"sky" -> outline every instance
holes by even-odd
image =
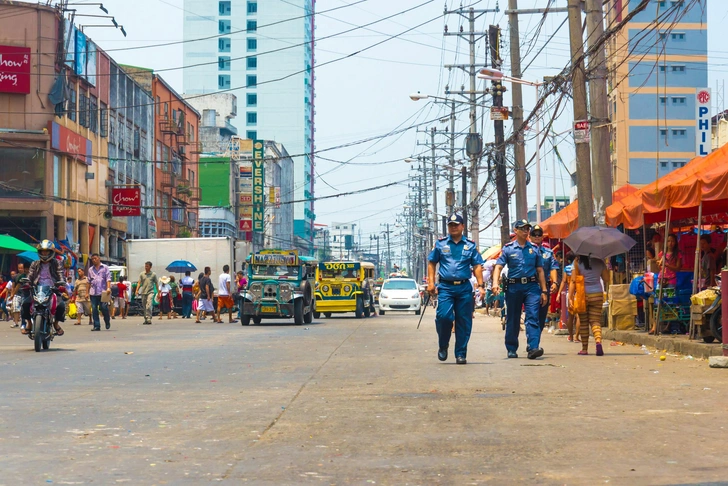
[[[316,65],[335,61],[316,69],[316,197],[346,193],[392,183],[390,187],[315,202],[316,223],[356,223],[362,247],[367,248],[371,235],[380,234],[390,224],[391,238],[398,239],[404,228],[398,227],[412,177],[419,177],[403,159],[419,155],[429,155],[427,129],[449,127],[449,107],[426,100],[414,102],[408,96],[415,92],[444,97],[445,85],[455,90],[468,83],[465,74],[457,69],[450,71],[442,66],[468,62],[468,43],[455,36],[442,36],[445,24],[450,32],[468,28],[466,20],[455,14],[443,15],[444,2],[450,10],[460,8],[460,0],[365,0],[317,0],[316,12],[352,4],[332,12],[317,14],[315,36],[320,38],[348,30],[354,26],[379,21],[368,27],[316,42]],[[183,0],[104,0],[104,5],[125,29],[129,37],[112,28],[91,28],[85,32],[119,62],[156,69],[179,92],[185,92],[182,80],[182,44],[144,49],[136,47],[165,42],[182,41]],[[563,23],[566,13],[549,14],[539,29],[541,16],[523,14],[519,20],[523,74],[525,80],[539,81],[562,70],[569,60],[568,25]],[[708,3],[709,35],[709,83],[713,89],[725,79],[727,52],[718,27],[728,16],[727,0],[702,0]],[[481,16],[476,21],[477,31],[487,31],[488,25],[501,25],[503,40],[504,71],[509,72],[508,22],[503,12],[508,0],[473,0],[462,5],[482,9],[501,9]],[[542,196],[570,194],[569,177],[546,143],[542,156]],[[573,142],[568,134],[558,137],[559,152],[567,166],[573,158]],[[570,99],[554,124],[556,134],[572,127]],[[481,232],[481,246],[486,247],[500,240],[497,224]],[[479,114],[478,126],[486,143],[494,141],[492,123]],[[536,99],[535,89],[524,85],[524,111],[528,114]],[[445,178],[438,177],[438,213],[444,213]],[[487,201],[481,212],[481,228],[491,222],[495,215]],[[548,0],[520,0],[520,9],[545,7]],[[485,42],[477,44],[476,65],[486,65]],[[457,132],[467,131],[468,117],[465,111],[457,114]],[[96,6],[81,6],[88,1],[76,0],[78,13],[101,13]],[[535,204],[535,180],[528,187],[529,207]],[[527,140],[526,156],[528,161],[535,153],[535,141]],[[464,159],[462,137],[456,141],[456,159]],[[446,164],[445,152],[440,151],[437,163]],[[555,0],[553,6],[566,7],[566,0]],[[505,122],[506,136],[512,130],[511,122]],[[510,92],[505,93],[504,105],[510,105]],[[478,81],[478,90],[485,88],[485,81]],[[446,137],[438,135],[437,142],[444,143]],[[457,111],[468,109],[463,104]]]

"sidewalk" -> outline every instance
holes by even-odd
[[[693,356],[695,358],[700,358],[707,359],[711,356],[722,356],[722,344],[715,342],[710,344],[706,343],[701,340],[689,340],[687,335],[673,335],[667,334],[656,336],[647,334],[645,331],[620,331],[603,328],[602,331],[603,338],[630,344],[643,345],[670,352]]]

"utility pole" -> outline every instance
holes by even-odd
[[[588,120],[586,84],[583,56],[583,44],[581,10],[580,0],[568,0],[571,64],[572,68],[573,108],[575,122]],[[590,156],[590,148],[587,142],[575,143],[576,153],[577,184],[578,202],[578,223],[580,227],[594,226],[594,208],[593,204]],[[576,129],[574,133],[576,139]]]
[[[436,127],[432,127],[430,131],[431,140],[432,174],[433,207],[432,216],[432,238],[430,242],[430,247],[434,247],[434,243],[437,239],[438,229],[437,202],[437,180],[435,146]]]
[[[473,7],[466,9],[462,7],[456,10],[449,11],[445,8],[445,15],[455,13],[468,20],[469,32],[456,32],[450,33],[446,31],[444,35],[457,35],[469,42],[469,64],[465,67],[459,66],[469,74],[470,88],[468,92],[470,107],[470,126],[466,144],[466,151],[470,160],[470,174],[471,178],[470,191],[470,237],[479,247],[479,206],[478,197],[479,193],[478,174],[478,168],[482,150],[482,138],[477,132],[476,76],[475,55],[477,41],[485,37],[487,33],[475,31],[475,20],[487,13],[498,13],[500,8],[475,10]],[[463,217],[467,220],[468,205],[466,203]]]
[[[453,210],[455,203],[454,181],[455,155],[455,102],[451,100],[450,133],[450,167],[448,173],[448,188],[446,195],[447,216],[451,215],[454,211]]]
[[[589,57],[589,93],[591,120],[591,135],[593,190],[598,224],[604,224],[606,206],[612,205],[612,179],[611,160],[609,146],[609,130],[607,86],[607,70],[605,60],[605,48],[602,43]],[[602,0],[586,0],[586,13],[588,46],[591,50],[595,43],[600,42],[604,34],[603,8]]]
[[[514,146],[515,168],[515,185],[516,219],[526,219],[528,212],[526,174],[526,161],[524,137],[522,131],[517,133]],[[510,48],[511,76],[515,78],[522,78],[521,66],[518,12],[518,0],[508,0],[508,11],[510,34]],[[523,125],[523,105],[522,86],[517,83],[511,83],[511,88],[513,123],[514,129]],[[504,224],[511,224],[507,219]],[[494,68],[498,67],[492,64]]]
[[[499,211],[501,222],[501,244],[505,245],[510,239],[509,192],[505,156],[504,124],[502,120],[494,120],[495,160],[495,180]],[[500,30],[498,26],[490,25],[489,32],[491,67],[499,69],[501,64],[500,53]],[[503,107],[503,87],[500,81],[492,80],[492,102],[494,107]],[[514,127],[521,126],[516,124],[514,115]],[[520,145],[516,142],[516,148]]]

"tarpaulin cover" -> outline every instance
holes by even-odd
[[[562,239],[568,236],[579,227],[578,222],[578,201],[575,200],[563,209],[541,223],[544,233],[550,237],[556,239]],[[613,194],[613,201],[619,201],[639,190],[628,184],[616,190]]]

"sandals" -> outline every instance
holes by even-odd
[[[577,353],[579,355],[587,355],[589,354],[587,350],[582,350]]]
[[[55,330],[55,334],[58,336],[63,336],[65,332],[64,331],[59,325]]]

